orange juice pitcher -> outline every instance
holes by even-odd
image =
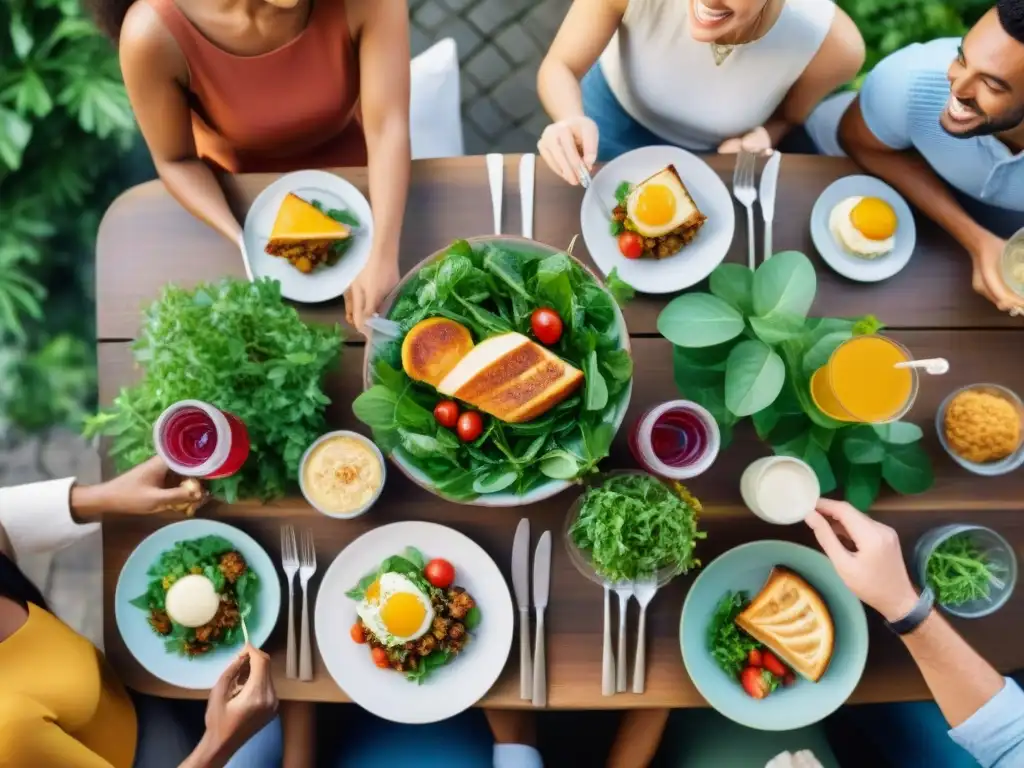
[[[810,384],[812,398],[819,409],[826,415],[839,421],[875,424],[898,420],[910,410],[917,395],[918,381],[916,368],[897,368],[897,364],[913,360],[908,350],[899,343],[879,335],[866,335],[852,338],[842,343],[832,354],[828,362],[813,374]]]

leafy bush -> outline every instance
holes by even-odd
[[[674,344],[674,377],[684,396],[705,406],[720,425],[723,447],[731,441],[734,426],[743,418],[750,416],[759,437],[769,443],[776,454],[798,457],[814,468],[824,495],[843,485],[847,500],[865,512],[877,497],[882,478],[898,493],[913,494],[928,490],[934,479],[930,459],[919,443],[923,433],[916,425],[900,422],[878,425],[849,424],[829,418],[817,408],[810,395],[810,377],[843,341],[860,334],[873,333],[882,328],[876,319],[806,318],[816,293],[816,275],[810,260],[800,252],[779,252],[753,272],[738,264],[722,264],[710,275],[710,293],[688,293],[673,300],[658,317],[658,331]]]
[[[0,434],[11,425],[30,430],[78,419],[95,395],[95,364],[92,289],[92,251],[99,219],[116,192],[115,167],[135,135],[134,121],[121,80],[115,51],[84,15],[78,0],[10,0],[0,5],[0,222],[0,404]]]

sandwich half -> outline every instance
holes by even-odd
[[[583,382],[583,373],[549,351],[519,333],[507,333],[484,340],[471,349],[443,379],[437,387],[439,392],[472,405],[502,421],[516,423],[529,421],[545,413],[577,390]]]
[[[286,259],[300,271],[307,272],[328,260],[332,244],[352,236],[349,226],[335,220],[293,193],[287,193],[278,212],[270,238],[265,248],[266,253]]]
[[[762,590],[736,618],[736,624],[748,634],[766,646],[797,673],[813,682],[819,681],[827,669],[833,655],[835,635],[834,624],[829,610],[817,591],[796,573],[782,566],[775,566]]]

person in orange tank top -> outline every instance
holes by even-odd
[[[398,246],[410,175],[408,6],[397,0],[88,0],[100,27],[119,44],[121,66],[128,95],[159,175],[171,193],[186,209],[240,246],[243,231],[216,179],[215,172],[283,172],[309,168],[368,165],[375,224],[370,260],[345,296],[347,320],[360,328],[399,279]]]

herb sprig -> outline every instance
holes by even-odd
[[[926,566],[926,579],[940,604],[955,607],[977,600],[987,599],[990,595],[994,571],[994,567],[988,554],[978,547],[969,533],[961,533],[946,539],[931,553]]]
[[[736,679],[747,665],[750,651],[763,648],[762,644],[750,637],[736,626],[735,619],[745,608],[749,602],[747,594],[742,592],[727,592],[718,603],[707,630],[707,646],[713,657],[722,670],[732,677]]]

